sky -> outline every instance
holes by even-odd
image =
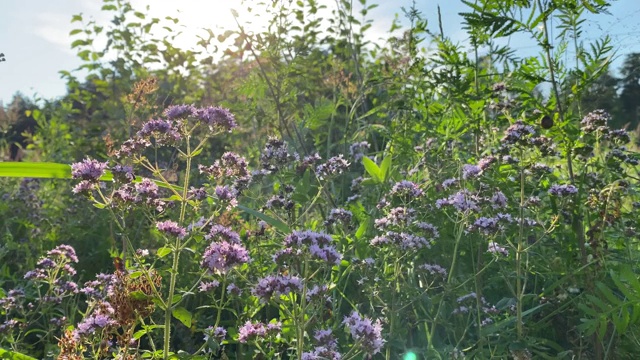
[[[81,63],[70,45],[73,40],[68,33],[78,26],[70,23],[72,15],[81,13],[85,19],[92,18],[98,23],[107,24],[111,19],[99,10],[103,4],[101,0],[4,0],[0,14],[0,53],[4,53],[6,61],[0,63],[0,102],[6,105],[17,91],[31,98],[52,99],[65,94],[65,82],[60,78],[59,71],[76,69]],[[160,17],[171,16],[180,18],[182,34],[177,45],[187,48],[195,47],[196,34],[204,34],[203,28],[219,29],[237,29],[231,13],[232,7],[238,11],[241,19],[250,19],[243,9],[242,0],[183,0],[179,2],[172,0],[132,0],[133,8],[143,10],[149,5],[150,16]],[[583,40],[592,41],[608,34],[612,37],[617,53],[612,69],[618,69],[626,54],[640,51],[640,0],[618,0],[612,2],[609,15],[589,16],[585,22]],[[441,8],[444,34],[454,41],[463,45],[468,43],[468,39],[461,27],[461,18],[458,13],[468,10],[460,0],[415,0],[417,7],[426,18],[432,31],[438,32],[437,7]],[[370,39],[375,41],[385,36],[396,14],[403,19],[401,7],[410,7],[412,0],[370,0],[367,2],[380,5],[370,13],[374,25],[369,33]],[[520,35],[504,40],[518,50],[517,55],[522,56],[534,55],[538,51],[533,41],[525,36]],[[333,7],[336,0],[317,0]],[[260,21],[254,21],[248,28],[260,26]]]

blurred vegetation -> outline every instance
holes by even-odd
[[[640,290],[634,287],[638,272],[637,166],[615,164],[603,141],[584,137],[579,123],[591,110],[603,109],[612,114],[611,128],[636,131],[640,118],[640,54],[627,54],[617,79],[610,63],[615,50],[607,36],[588,44],[581,36],[586,13],[602,14],[610,4],[602,0],[468,0],[462,26],[470,38],[470,46],[454,43],[437,22],[412,7],[401,10],[409,25],[394,21],[384,40],[369,41],[372,23],[368,15],[376,6],[368,1],[339,0],[330,8],[315,0],[246,2],[242,5],[270,20],[262,31],[250,31],[241,23],[220,33],[207,29],[191,50],[174,46],[182,18],[151,18],[147,9],[137,9],[127,0],[103,0],[102,11],[112,19],[104,24],[74,14],[71,46],[83,62],[79,69],[60,71],[67,84],[67,94],[56,100],[29,99],[19,94],[0,110],[0,156],[3,161],[32,161],[70,163],[89,157],[103,161],[149,119],[162,117],[162,111],[170,105],[224,106],[234,113],[239,124],[238,131],[207,142],[200,157],[208,165],[229,149],[245,156],[254,169],[269,135],[283,139],[302,157],[317,153],[324,159],[349,152],[351,144],[366,141],[372,145],[365,153],[375,163],[394,159],[387,181],[369,180],[361,202],[349,203],[352,180],[371,171],[355,161],[351,172],[328,185],[307,225],[320,227],[330,209],[343,205],[355,213],[363,227],[359,237],[361,258],[374,255],[367,242],[374,236],[373,219],[385,215],[376,205],[395,181],[406,178],[426,188],[430,199],[445,197],[442,180],[461,177],[461,167],[489,156],[500,157],[502,132],[518,119],[555,141],[560,157],[519,153],[525,163],[541,162],[553,168],[552,173],[518,183],[518,165],[504,163],[481,184],[462,185],[474,190],[499,189],[519,201],[520,194],[543,197],[550,204],[540,210],[526,209],[548,228],[529,235],[531,249],[523,242],[515,247],[521,258],[495,263],[485,274],[484,243],[466,233],[463,218],[437,218],[443,240],[433,258],[444,264],[457,264],[458,269],[442,292],[432,297],[418,292],[397,293],[391,284],[375,298],[357,291],[344,296],[374,313],[397,312],[405,324],[387,324],[387,352],[378,356],[393,360],[413,348],[425,358],[454,358],[463,349],[469,358],[535,358],[634,359],[639,347]],[[0,288],[14,287],[44,252],[62,243],[74,246],[80,257],[79,276],[84,281],[97,273],[112,271],[112,258],[121,252],[120,234],[106,215],[72,194],[68,181],[0,179]],[[513,307],[520,317],[506,317],[487,328],[479,329],[480,318],[459,319],[433,310],[439,301],[451,313],[456,297],[474,290],[502,310]],[[264,208],[263,198],[278,192],[286,181],[297,182],[296,196],[309,202],[315,187],[293,173],[257,185],[241,202],[252,209]],[[148,230],[153,219],[143,212],[130,212],[126,221],[134,225],[130,238],[134,248],[157,248],[153,234]],[[527,34],[536,40],[540,54],[524,57],[499,40],[516,33]],[[552,182],[574,183],[581,191],[576,201],[561,204],[545,197]],[[164,150],[157,154],[166,178],[177,184],[184,169],[176,151]],[[175,346],[193,351],[202,334],[180,327]],[[381,272],[407,281],[398,269],[413,271],[415,263],[378,263]],[[225,221],[248,228],[249,216],[234,214]],[[582,160],[580,151],[595,145],[595,160]],[[637,158],[637,136],[622,150]],[[558,31],[555,38],[548,37],[552,14]],[[107,40],[105,48],[95,49],[99,38]],[[436,211],[423,203],[424,214]],[[355,286],[353,278],[339,285]],[[197,298],[194,308],[207,301]],[[525,328],[516,323],[526,317]],[[516,235],[506,237],[516,245]],[[43,348],[33,352],[44,357]]]

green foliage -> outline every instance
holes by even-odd
[[[246,2],[252,13],[269,19],[265,29],[250,32],[240,21],[235,29],[205,30],[193,51],[174,47],[179,18],[154,19],[125,0],[104,0],[102,11],[113,19],[105,24],[73,15],[72,44],[89,76],[80,80],[70,71],[61,72],[68,83],[68,95],[56,102],[16,104],[3,133],[19,122],[34,124],[32,134],[3,136],[5,146],[22,141],[27,163],[0,163],[0,177],[57,178],[61,181],[20,182],[2,178],[0,268],[0,282],[6,290],[24,282],[20,276],[37,265],[39,256],[63,242],[73,244],[80,257],[79,279],[90,280],[99,272],[121,274],[128,287],[120,301],[137,306],[135,316],[84,344],[83,355],[109,356],[97,346],[107,332],[139,341],[131,348],[118,344],[111,350],[154,358],[298,358],[315,348],[314,330],[331,329],[346,360],[367,351],[343,320],[350,315],[382,320],[383,349],[372,358],[395,359],[410,353],[420,358],[635,358],[640,317],[640,285],[638,281],[637,154],[626,132],[613,129],[636,124],[638,54],[628,56],[618,80],[609,72],[615,50],[609,37],[587,42],[584,38],[585,15],[604,13],[610,4],[602,0],[490,0],[464,1],[463,20],[471,45],[456,44],[414,7],[402,9],[410,26],[393,23],[385,41],[368,42],[372,21],[367,17],[376,4],[340,0],[330,7],[315,0]],[[174,144],[149,136],[149,147],[134,156],[116,156],[122,144],[170,105],[184,104],[221,105],[233,111],[240,130],[211,138],[210,127],[191,118],[174,123],[183,138]],[[136,178],[124,185],[108,169],[87,193],[90,205],[71,194],[69,163],[88,157],[135,167]],[[204,271],[203,252],[222,240],[208,231],[213,223],[234,229],[253,260],[224,271]],[[235,176],[221,154],[231,150],[245,155],[250,168],[257,170],[236,204],[219,195]],[[341,258],[318,260],[307,243],[287,258],[291,239],[303,232],[325,233]],[[60,348],[14,330],[0,346],[32,355],[55,354]],[[298,276],[303,285],[263,298],[256,288],[270,276]],[[117,197],[140,186],[144,176],[161,187],[157,198],[129,204]],[[71,327],[94,314],[98,303],[79,295],[80,308],[51,309],[69,315]],[[531,36],[538,45],[539,55],[523,57],[503,40],[513,35]],[[281,324],[281,332],[244,340],[239,329],[247,324]],[[190,232],[184,237],[171,237],[157,226],[170,218]],[[326,286],[321,301],[306,299],[314,285]],[[224,339],[216,338],[213,331],[219,325],[228,332]],[[64,336],[61,328],[48,331],[48,339]],[[99,37],[107,38],[104,50],[93,47]],[[189,193],[202,187],[207,196],[199,199]],[[227,172],[210,169],[216,160]],[[3,322],[15,313],[3,311]],[[154,36],[163,26],[167,36]],[[226,290],[231,283],[242,292]],[[206,282],[211,290],[197,291]],[[605,108],[613,117],[594,110]]]

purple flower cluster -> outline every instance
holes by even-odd
[[[442,266],[435,264],[423,264],[418,266],[419,269],[428,271],[431,275],[439,275],[443,277],[444,279],[447,275],[447,270],[442,267]]]
[[[221,186],[217,186],[215,190],[216,198],[222,202],[227,204],[227,210],[230,210],[237,206],[238,202],[236,198],[238,194],[237,193],[236,189],[233,188],[226,185]]]
[[[478,202],[479,200],[477,196],[471,193],[468,190],[464,189],[446,198],[442,199],[438,199],[436,202],[436,207],[441,208],[444,206],[453,206],[457,210],[461,212],[474,211],[479,211]]]
[[[80,179],[90,181],[97,182],[102,175],[104,175],[105,171],[107,168],[107,163],[97,162],[99,161],[87,158],[81,162],[75,163],[71,165],[71,171],[73,179]]]
[[[321,164],[316,167],[316,174],[320,179],[324,179],[328,177],[341,174],[348,169],[350,163],[345,159],[344,159],[342,154],[338,154],[340,155],[329,158],[325,163]]]
[[[96,280],[89,281],[85,282],[84,287],[79,290],[79,292],[84,294],[88,297],[97,300],[102,300],[104,299],[113,292],[113,286],[116,280],[114,274],[105,274],[101,273],[96,275]]]
[[[306,301],[309,302],[316,300],[318,301],[321,300],[323,301],[325,305],[330,305],[332,302],[331,296],[327,295],[329,288],[327,285],[314,285],[313,287],[307,290],[306,295]]]
[[[128,157],[133,155],[139,153],[148,147],[151,146],[151,142],[146,139],[142,138],[135,137],[135,138],[124,141],[119,150],[115,151],[115,156],[118,158]]]
[[[2,309],[8,314],[10,310],[20,307],[20,304],[24,298],[25,292],[21,289],[13,289],[8,292],[6,296],[0,299],[0,309]]]
[[[415,219],[415,215],[416,211],[413,208],[397,207],[389,210],[388,214],[384,217],[374,221],[374,225],[377,229],[382,230],[387,228],[391,226],[398,226],[403,227],[408,225]]]
[[[353,216],[352,212],[349,211],[342,208],[336,208],[331,210],[331,211],[325,222],[325,226],[330,226],[334,224],[339,223],[345,225],[349,225],[351,222]]]
[[[227,177],[241,180],[248,183],[251,179],[251,175],[248,169],[248,164],[245,158],[233,152],[225,152],[219,160],[216,160],[212,166],[207,167],[203,165],[199,165],[200,173],[206,174],[210,177],[217,179]]]
[[[220,242],[212,242],[205,251],[203,256],[202,265],[212,273],[225,273],[235,266],[250,262],[249,253],[243,245],[238,242],[224,240]]]
[[[353,160],[357,162],[363,158],[365,150],[370,149],[370,145],[367,141],[364,141],[360,142],[351,144],[349,150],[350,150],[350,154]]]
[[[239,234],[228,227],[218,224],[216,224],[211,227],[208,235],[205,235],[205,239],[209,240],[213,239],[215,241],[225,241],[233,243],[240,244],[241,240]]]
[[[192,105],[173,105],[166,108],[164,112],[165,117],[170,120],[183,120],[194,115],[197,109]]]
[[[332,329],[328,329],[324,330],[316,330],[314,334],[314,341],[316,345],[313,351],[302,353],[302,359],[307,360],[340,360],[342,357],[338,350],[338,343],[332,333]]]
[[[220,129],[225,130],[230,132],[237,127],[237,124],[234,116],[228,109],[220,107],[209,107],[205,108],[201,108],[196,110],[194,116],[206,125],[208,125],[210,129],[215,130]]]
[[[578,190],[576,186],[569,184],[557,185],[553,184],[548,191],[549,194],[562,197],[563,196],[567,196],[575,194],[579,191]]]
[[[587,134],[598,131],[596,132],[606,133],[609,131],[608,124],[612,118],[610,114],[604,110],[598,109],[587,114],[581,121],[581,130]]]
[[[380,352],[385,342],[382,337],[382,325],[380,320],[373,321],[365,317],[361,317],[355,310],[351,315],[344,318],[343,322],[349,329],[352,337],[367,354],[374,355],[379,352]]]
[[[481,175],[482,171],[481,167],[478,165],[468,164],[464,164],[462,170],[462,178],[464,179],[475,178]]]
[[[260,280],[251,290],[252,295],[256,296],[263,303],[267,303],[274,295],[278,297],[288,294],[295,291],[300,291],[302,288],[302,279],[296,276],[272,275],[268,275]]]
[[[458,183],[459,181],[459,179],[455,178],[451,178],[444,180],[441,185],[445,189],[447,189],[452,186]]]
[[[151,137],[155,138],[156,144],[159,146],[173,145],[179,143],[182,138],[180,131],[176,122],[169,120],[156,119],[156,120],[153,119],[146,122],[140,130],[136,133],[136,137],[142,139],[149,141]]]
[[[312,155],[305,156],[299,164],[296,169],[296,171],[300,174],[304,173],[308,168],[312,168],[318,161],[323,160],[317,152]]]
[[[227,331],[222,327],[217,327],[215,328],[211,326],[204,330],[204,335],[205,333],[204,339],[205,343],[210,341],[208,340],[212,339],[214,340],[218,343],[220,343],[226,338],[227,334]]]
[[[403,180],[396,183],[392,188],[389,195],[393,196],[397,196],[403,198],[407,198],[411,199],[419,197],[423,194],[423,190],[420,189],[417,184],[407,180]]]
[[[204,282],[200,282],[199,289],[200,292],[209,292],[213,290],[219,286],[220,285],[219,281],[213,280],[214,281]]]
[[[506,145],[513,145],[519,143],[523,144],[527,144],[527,139],[531,136],[535,135],[535,131],[534,127],[530,125],[526,125],[522,120],[519,120],[510,126],[505,130],[505,135],[502,139],[501,142]]]
[[[431,239],[434,239],[439,238],[439,232],[437,228],[437,227],[432,224],[425,222],[417,222],[415,225],[417,228],[428,233],[429,233]]]
[[[43,280],[48,279],[54,282],[54,293],[61,296],[66,293],[77,293],[77,285],[70,281],[64,281],[60,278],[65,275],[72,276],[76,274],[76,270],[72,267],[70,263],[78,263],[78,259],[76,254],[74,248],[68,245],[62,244],[47,252],[47,256],[42,258],[38,261],[36,269],[28,271],[23,277],[28,280]]]
[[[147,205],[155,208],[159,212],[164,211],[166,204],[163,200],[159,199],[159,189],[157,185],[154,181],[144,177],[140,182],[133,185],[129,184],[124,184],[114,192],[111,199],[112,201],[112,205],[117,206],[127,207],[131,205],[143,202]]]
[[[284,240],[285,249],[279,251],[274,255],[274,259],[282,260],[288,257],[281,255],[293,254],[302,255],[302,250],[307,249],[312,257],[313,258],[337,265],[342,261],[342,256],[332,244],[333,240],[330,235],[323,233],[319,233],[308,230],[306,231],[295,231],[288,235]]]
[[[495,254],[500,254],[506,257],[507,256],[509,255],[509,251],[506,248],[499,245],[495,242],[489,242],[487,252]]]
[[[497,161],[497,158],[494,156],[489,156],[487,157],[483,158],[478,162],[478,166],[482,172],[488,169],[491,165]]]
[[[429,248],[431,247],[431,242],[425,238],[411,234],[406,233],[402,232],[398,233],[399,232],[388,231],[383,235],[377,236],[370,241],[370,245],[372,246],[395,245],[400,247],[401,249],[406,250],[412,249],[413,250],[424,248],[424,247]]]
[[[85,338],[99,330],[101,330],[112,326],[116,326],[117,322],[113,319],[114,311],[113,307],[108,302],[101,302],[95,311],[91,314],[83,319],[83,321],[78,324],[73,332],[74,339],[78,341]]]
[[[265,338],[270,335],[274,335],[278,334],[281,330],[282,325],[280,322],[274,323],[270,323],[266,325],[260,322],[251,323],[251,321],[247,321],[243,326],[239,328],[238,335],[239,333],[239,339],[238,339],[240,343],[247,343],[249,340]]]
[[[504,194],[499,190],[497,190],[491,198],[490,201],[491,204],[494,209],[506,208],[508,204],[508,200]]]
[[[284,141],[274,137],[270,137],[267,142],[260,156],[260,160],[262,168],[270,172],[276,172],[287,165],[298,157],[298,154],[293,155],[289,153],[288,146]]]
[[[135,181],[135,176],[133,172],[133,168],[130,166],[125,165],[125,166],[119,164],[112,167],[111,170],[113,175],[114,181],[126,184]]]
[[[159,231],[169,236],[173,236],[177,237],[181,239],[185,237],[187,233],[185,229],[175,222],[170,220],[165,221],[156,223],[156,226]]]
[[[81,182],[76,185],[72,191],[76,194],[81,194],[90,195],[92,190],[96,188],[99,180],[107,168],[107,163],[97,162],[99,161],[87,158],[81,162],[71,164],[72,179],[81,179]]]

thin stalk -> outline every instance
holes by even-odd
[[[456,240],[455,242],[453,256],[446,284],[447,286],[451,283],[454,274],[457,261],[458,254],[458,250],[463,232],[463,225],[462,221],[461,221],[456,234]],[[429,332],[427,332],[428,350],[434,350],[433,342],[432,340],[435,335],[436,328],[438,321],[438,316],[440,315],[441,309],[444,303],[445,298],[444,293],[440,300]]]
[[[523,299],[524,291],[522,283],[522,254],[525,253],[524,234],[524,217],[525,195],[524,185],[525,183],[525,175],[524,168],[520,167],[520,207],[519,211],[520,215],[519,233],[518,237],[517,248],[515,256],[516,268],[516,310],[517,322],[516,326],[518,339],[521,340],[523,336]],[[523,151],[521,148],[520,153],[520,158],[523,158]]]
[[[176,237],[175,244],[173,251],[173,260],[170,277],[168,297],[166,303],[164,325],[164,334],[163,355],[165,360],[168,359],[170,347],[171,329],[171,320],[173,307],[172,300],[174,296],[179,264],[179,260],[181,249],[181,241],[180,237]],[[185,175],[184,181],[179,223],[181,226],[184,222],[186,212],[188,187],[189,182],[192,156],[190,145],[190,135],[186,135],[186,141],[187,151]]]

